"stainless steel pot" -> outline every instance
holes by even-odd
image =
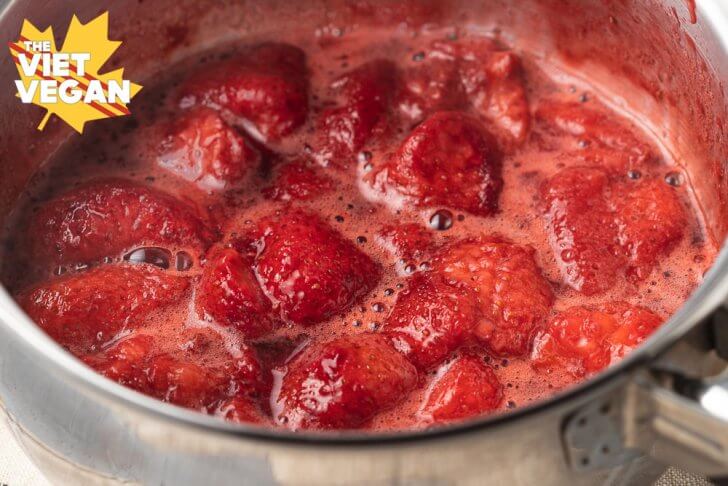
[[[728,295],[728,253],[723,252],[699,289],[658,333],[620,364],[544,403],[441,430],[386,435],[290,433],[229,424],[153,400],[104,379],[63,351],[30,321],[4,290],[0,288],[0,402],[24,447],[45,473],[58,484],[123,484],[344,484],[647,484],[669,463],[712,476],[728,476],[728,383],[718,375],[728,354],[728,314],[721,309]],[[661,136],[672,140],[670,148],[685,165],[708,219],[708,230],[721,242],[728,227],[728,146],[724,127],[727,109],[725,85],[728,80],[728,4],[723,0],[699,0],[696,25],[690,22],[689,1],[559,0],[455,0],[438,2],[413,1],[419,22],[473,21],[486,28],[498,28],[515,43],[545,53],[555,62],[586,70],[612,90],[619,102],[650,113]],[[64,29],[73,13],[87,20],[109,7],[112,38],[126,41],[115,58],[133,80],[148,80],[168,64],[194,50],[234,37],[279,36],[303,26],[386,24],[403,20],[397,3],[372,0],[368,6],[335,0],[315,0],[302,4],[280,0],[232,2],[117,1],[103,7],[91,0],[73,2],[16,0],[0,8],[0,39],[16,39],[24,17],[39,25]],[[16,75],[9,56],[0,56],[0,218],[4,218],[30,176],[71,134],[57,122],[41,134],[34,130],[42,112],[16,102],[11,81]],[[165,32],[173,27],[187,32],[182,43],[169,46]]]

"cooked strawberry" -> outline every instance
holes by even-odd
[[[386,248],[394,255],[399,258],[409,261],[418,261],[427,255],[434,247],[434,242],[431,232],[421,225],[410,223],[397,226],[391,225],[384,227],[378,232],[377,237]]]
[[[549,312],[554,298],[551,288],[534,261],[534,248],[520,246],[503,241],[480,239],[472,239],[458,242],[443,248],[433,263],[433,271],[442,276],[446,282],[472,290],[477,294],[478,304],[482,314],[475,330],[475,336],[494,354],[504,356],[521,356],[528,352],[532,336]]]
[[[616,362],[650,335],[662,322],[661,318],[649,310],[623,302],[610,302],[597,307],[573,307],[560,312],[550,318],[545,329],[538,334],[534,341],[532,356],[532,365],[537,369],[556,373],[565,371],[576,377],[581,377],[592,374]]]
[[[262,191],[266,198],[278,201],[306,200],[315,198],[322,194],[329,192],[334,188],[334,182],[331,178],[324,174],[319,172],[308,166],[303,162],[300,161],[287,164],[280,168],[272,186],[266,188]]]
[[[370,100],[371,104],[377,106],[381,110],[385,109],[391,95],[390,89],[394,86],[396,78],[396,66],[389,61],[380,59],[368,62],[345,74],[334,81],[331,86],[342,98],[346,102]]]
[[[573,103],[553,101],[542,103],[537,110],[537,116],[547,127],[560,133],[566,133],[585,141],[592,145],[600,146],[624,154],[625,165],[622,170],[638,168],[642,165],[655,159],[655,154],[652,148],[637,137],[626,123],[621,123],[615,119],[614,115],[586,106],[582,103]]]
[[[477,112],[487,119],[502,144],[506,146],[522,143],[528,134],[531,116],[526,91],[524,73],[519,56],[510,51],[504,49],[488,38],[471,37],[455,42],[435,42],[432,47],[434,57],[456,65],[458,70],[460,87],[465,93],[467,99]]]
[[[171,249],[183,249],[192,254],[198,254],[206,248],[214,237],[194,208],[159,190],[122,179],[110,179],[90,183],[54,198],[41,207],[31,220],[27,239],[30,244],[31,257],[37,262],[61,264],[98,261],[105,257],[116,257],[131,248],[145,246],[159,246]]]
[[[84,362],[109,378],[143,393],[180,406],[206,411],[220,406],[220,402],[231,398],[249,402],[253,406],[264,389],[261,369],[254,352],[248,347],[237,348],[232,355],[220,335],[210,329],[187,329],[182,338],[186,342],[180,343],[169,342],[147,334],[137,334],[123,340],[102,352],[81,357]]]
[[[264,424],[269,422],[269,418],[265,416],[258,405],[249,399],[241,397],[235,397],[224,401],[217,406],[213,413],[218,416],[224,418],[225,420],[237,423],[243,423]]]
[[[395,87],[396,71],[394,66],[390,61],[378,60],[367,63],[344,75],[333,83],[332,88],[338,94],[341,101],[339,106],[324,110],[318,122],[319,137],[316,149],[316,159],[323,165],[334,164],[345,166],[351,161],[352,157],[372,136],[376,129],[381,127],[389,107],[391,95]]]
[[[659,258],[669,253],[681,239],[688,224],[685,210],[675,189],[659,179],[644,179],[636,183],[628,181],[614,187],[612,197],[617,219],[619,223],[618,238],[629,259],[628,277],[639,281],[648,275]]]
[[[139,326],[150,313],[177,301],[188,288],[188,278],[171,275],[151,265],[120,264],[96,267],[85,272],[61,277],[42,284],[23,292],[17,297],[20,304],[32,319],[54,339],[75,352],[84,352],[94,349],[111,340],[123,330]]]
[[[312,344],[292,360],[283,379],[279,395],[275,397],[277,412],[274,417],[278,423],[292,429],[353,429],[363,425],[376,414],[397,404],[417,384],[417,373],[414,367],[379,335],[371,334],[360,334],[335,339],[329,342]]]
[[[625,266],[625,261],[617,239],[617,223],[607,201],[607,193],[610,183],[606,172],[600,168],[577,167],[564,169],[553,176],[542,185],[541,196],[545,211],[546,225],[554,254],[565,282],[575,289],[586,295],[593,295],[611,288],[616,282],[619,274]]]
[[[476,417],[495,410],[501,402],[503,397],[503,387],[490,366],[486,365],[480,357],[468,354],[459,357],[446,365],[440,371],[428,391],[423,409],[421,413],[435,422],[445,422]]]
[[[274,43],[266,43],[243,50],[239,55],[201,70],[186,81],[181,90],[179,104],[184,108],[199,105],[226,110],[251,122],[265,138],[275,140],[287,135],[305,122],[308,110],[308,79],[305,54],[300,49],[286,44]]]
[[[568,151],[563,153],[558,156],[558,161],[564,166],[575,167],[573,166],[592,167],[597,167],[605,169],[609,173],[623,175],[629,172],[631,154],[594,144],[589,143],[576,150]]]
[[[216,247],[212,249],[207,258],[203,274],[196,293],[198,309],[203,316],[223,325],[235,327],[245,338],[257,338],[270,332],[273,328],[273,322],[270,316],[272,308],[271,303],[263,292],[252,269],[251,263],[233,248]]]
[[[225,389],[229,383],[224,377],[216,373],[217,370],[210,370],[190,362],[181,361],[168,354],[161,354],[150,359],[148,366],[148,375],[152,392],[157,397],[165,401],[184,407],[201,410],[220,397],[225,395]]]
[[[158,127],[154,137],[157,141],[157,163],[161,166],[184,179],[197,183],[203,189],[219,190],[228,188],[241,182],[256,169],[260,162],[260,155],[246,139],[224,121],[216,111],[202,107],[184,113],[171,123]]]
[[[481,317],[476,294],[470,289],[445,284],[435,275],[419,274],[410,279],[407,289],[400,293],[393,310],[387,319],[383,328],[383,335],[420,370],[425,370],[439,364],[465,343],[471,339]]]
[[[530,112],[526,92],[523,69],[519,58],[514,52],[499,50],[470,44],[461,46],[461,75],[465,90],[473,106],[497,128],[499,133],[503,133],[512,144],[524,142],[530,126]]]
[[[108,378],[122,385],[143,393],[151,394],[147,372],[148,372],[147,361],[150,354],[154,352],[154,340],[152,336],[143,334],[137,334],[121,341],[102,353],[85,355],[81,359],[89,366]]]
[[[491,215],[497,210],[499,194],[502,186],[500,154],[492,137],[476,119],[459,112],[439,112],[429,118],[417,127],[383,166],[372,173],[371,179],[375,187],[385,192],[394,191],[410,199],[418,206],[448,206],[483,216]]]
[[[458,109],[465,104],[464,94],[458,71],[457,63],[450,59],[443,59],[435,53],[430,52],[428,58],[417,65],[407,70],[403,75],[402,86],[398,105],[401,112],[411,120],[417,122],[437,111]]]
[[[658,179],[644,179],[636,182],[610,178],[606,169],[577,167],[561,170],[542,186],[542,198],[546,213],[546,222],[555,256],[561,268],[563,277],[569,285],[587,295],[598,294],[611,288],[625,273],[630,280],[639,281],[648,275],[659,258],[669,253],[684,235],[686,220],[685,211],[676,191]]]
[[[184,330],[179,341],[175,343],[169,354],[182,361],[192,362],[209,371],[219,378],[219,382],[226,382],[219,388],[225,390],[225,396],[231,396],[244,397],[252,399],[262,399],[271,387],[270,378],[265,375],[256,351],[251,347],[239,341],[233,341],[224,337],[212,328],[206,327],[192,327]]]
[[[283,318],[293,322],[306,325],[314,324],[349,308],[354,302],[377,284],[380,274],[378,266],[366,255],[315,215],[298,210],[291,210],[278,217],[267,217],[259,223],[261,237],[259,254],[256,260],[257,273],[264,289],[279,307]]]

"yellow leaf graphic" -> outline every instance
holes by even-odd
[[[82,24],[76,16],[72,17],[62,48],[57,51],[51,26],[42,32],[28,21],[24,21],[18,41],[9,44],[11,54],[16,65],[25,94],[31,103],[45,108],[47,112],[37,128],[42,131],[51,114],[55,114],[81,134],[86,122],[111,117],[124,116],[130,114],[128,107],[119,94],[119,88],[127,82],[129,98],[134,97],[143,87],[123,79],[123,68],[101,74],[100,70],[118,48],[122,42],[108,40],[108,11],[86,24]],[[28,49],[28,41],[37,42],[46,41],[50,43],[50,57],[56,53],[75,54],[88,54],[88,59],[80,64],[71,60],[69,68],[64,75],[59,75],[48,67],[52,62],[44,62],[42,53]],[[52,101],[42,101],[40,85],[41,81],[47,84],[59,85],[64,82],[78,93],[79,100],[74,102],[62,101],[59,95]],[[32,69],[31,61],[35,55],[40,55],[40,60],[30,75],[26,75],[26,70]]]

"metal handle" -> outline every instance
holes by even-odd
[[[728,383],[706,387],[701,393],[703,398],[686,396],[647,377],[639,377],[631,391],[632,415],[625,424],[625,445],[629,448],[640,449],[664,463],[674,465],[690,471],[709,476],[718,477],[728,476]],[[707,396],[710,406],[706,408],[704,400]]]
[[[664,463],[712,477],[728,477],[728,375],[726,371],[724,358],[728,357],[728,312],[722,308],[713,317],[710,323],[695,333],[692,340],[683,341],[660,360],[656,362],[651,370],[638,373],[627,391],[623,420],[624,442],[626,447],[640,449]]]

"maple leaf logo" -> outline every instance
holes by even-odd
[[[89,22],[84,24],[74,15],[70,23],[61,50],[56,49],[52,26],[42,32],[28,21],[24,21],[18,41],[9,43],[10,51],[20,76],[17,82],[18,95],[24,103],[31,103],[45,108],[47,112],[37,128],[42,131],[51,115],[55,114],[81,134],[86,122],[105,118],[129,115],[128,101],[141,90],[142,86],[123,79],[124,68],[100,74],[102,67],[122,43],[108,39],[108,11]],[[32,46],[46,46],[41,52],[35,51]]]

